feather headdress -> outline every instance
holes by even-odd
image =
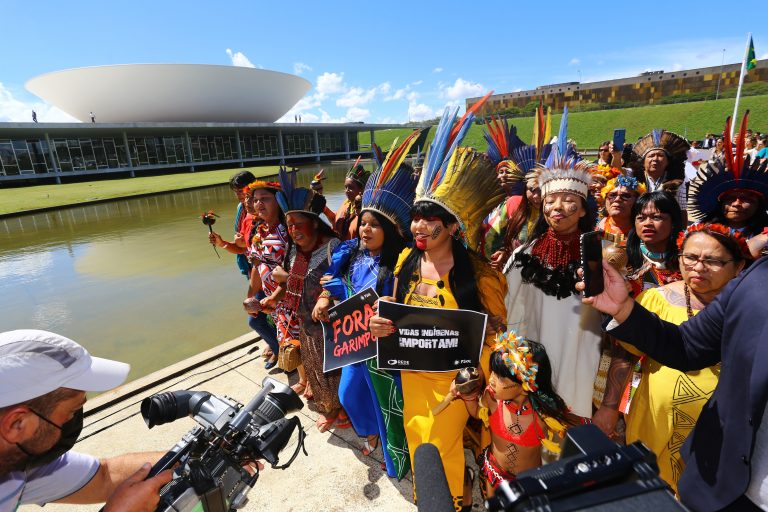
[[[351,179],[357,182],[361,186],[359,187],[364,187],[370,175],[370,172],[366,170],[364,166],[360,162],[362,157],[360,155],[355,162],[346,175],[346,179]]]
[[[708,221],[719,212],[721,207],[720,202],[726,192],[740,190],[747,190],[762,196],[764,202],[768,195],[768,181],[767,160],[750,164],[749,159],[744,157],[744,149],[749,113],[747,110],[743,117],[739,132],[738,142],[735,149],[730,135],[731,129],[731,118],[727,118],[724,139],[724,146],[725,158],[707,162],[700,166],[696,176],[690,183],[688,191],[688,210],[691,218],[700,221]]]
[[[459,221],[459,235],[463,237],[465,244],[472,249],[477,249],[482,221],[492,209],[502,201],[505,195],[503,191],[497,184],[495,170],[488,157],[470,148],[462,148],[458,147],[474,119],[474,112],[483,105],[492,92],[474,104],[456,123],[458,107],[451,111],[447,107],[437,127],[434,139],[430,145],[416,191],[416,201],[428,201],[437,204],[445,209]]]
[[[544,164],[537,164],[535,171],[535,176],[541,191],[542,198],[549,194],[559,192],[572,192],[586,199],[592,179],[592,175],[589,170],[590,166],[587,162],[583,162],[567,139],[568,111],[567,106],[564,110],[556,143],[552,145],[550,154]]]
[[[659,149],[665,152],[671,164],[675,164],[679,162],[685,162],[690,145],[684,138],[672,132],[667,131],[663,129],[655,129],[639,140],[633,147],[633,151],[638,157],[642,161],[650,151]]]
[[[505,172],[509,175],[513,182],[518,181],[520,184],[530,176],[537,163],[544,163],[550,154],[551,147],[548,143],[541,146],[536,144],[526,145],[517,135],[517,130],[514,125],[509,126],[506,119],[492,118],[488,125],[488,131],[484,133],[488,146],[488,155],[491,163],[495,165],[497,173]],[[522,189],[513,191],[513,193],[523,193]],[[520,188],[516,184],[515,189]]]
[[[403,237],[407,240],[411,238],[410,225],[410,211],[414,201],[416,183],[412,175],[411,167],[403,164],[408,153],[422,131],[417,130],[412,133],[399,145],[394,141],[392,147],[378,169],[370,176],[363,191],[361,211],[370,210],[375,211],[391,221]]]
[[[325,205],[325,201],[318,201],[314,200],[316,193],[310,189],[296,186],[296,171],[288,172],[284,167],[280,167],[278,175],[280,189],[276,195],[276,199],[284,214],[295,212],[310,214],[319,217],[323,210]]]

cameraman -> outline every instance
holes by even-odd
[[[171,479],[171,470],[144,481],[151,467],[149,460],[157,460],[162,454],[131,454],[99,460],[91,456],[70,451],[81,432],[86,391],[106,391],[122,383],[127,376],[129,365],[115,361],[93,357],[80,345],[60,335],[40,330],[18,330],[0,333],[0,512],[14,511],[20,505],[28,503],[44,504],[50,502],[79,504],[106,502],[106,510],[111,512],[154,510],[159,500],[159,489]]]

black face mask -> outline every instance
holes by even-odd
[[[60,430],[61,434],[60,438],[54,446],[45,452],[39,454],[35,454],[24,448],[20,443],[16,443],[17,447],[28,456],[26,463],[26,469],[29,469],[45,465],[52,462],[68,451],[72,449],[82,430],[83,426],[83,410],[81,407],[74,415],[72,419],[60,426],[54,423],[39,413],[32,411],[37,416]]]

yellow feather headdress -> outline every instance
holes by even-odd
[[[479,247],[482,220],[505,198],[504,191],[498,186],[495,169],[487,156],[470,148],[462,148],[458,146],[474,120],[474,112],[482,106],[492,92],[473,105],[458,122],[455,122],[458,111],[458,107],[451,112],[447,107],[437,127],[435,137],[429,148],[416,191],[416,202],[427,201],[437,204],[445,209],[459,221],[459,233],[468,247],[474,250]]]

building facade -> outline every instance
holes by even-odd
[[[369,131],[371,140],[375,142],[375,130],[403,128],[399,125],[332,124],[214,123],[133,123],[129,124],[53,123],[0,123],[0,181],[54,179],[58,182],[65,177],[120,172],[136,175],[168,170],[190,171],[219,168],[244,166],[354,158],[359,155],[370,155],[370,146],[361,147],[358,141],[358,132]]]
[[[478,117],[502,112],[511,108],[521,108],[533,101],[540,102],[557,110],[562,110],[566,105],[570,108],[582,105],[597,104],[624,104],[628,103],[653,104],[657,103],[663,98],[680,94],[701,93],[716,94],[717,89],[721,93],[738,85],[741,63],[727,65],[669,72],[660,71],[644,73],[639,76],[619,79],[588,83],[572,82],[541,86],[531,90],[492,95],[480,111]],[[768,60],[758,60],[756,68],[745,75],[745,84],[768,81]],[[467,109],[481,98],[467,98],[466,103]]]

